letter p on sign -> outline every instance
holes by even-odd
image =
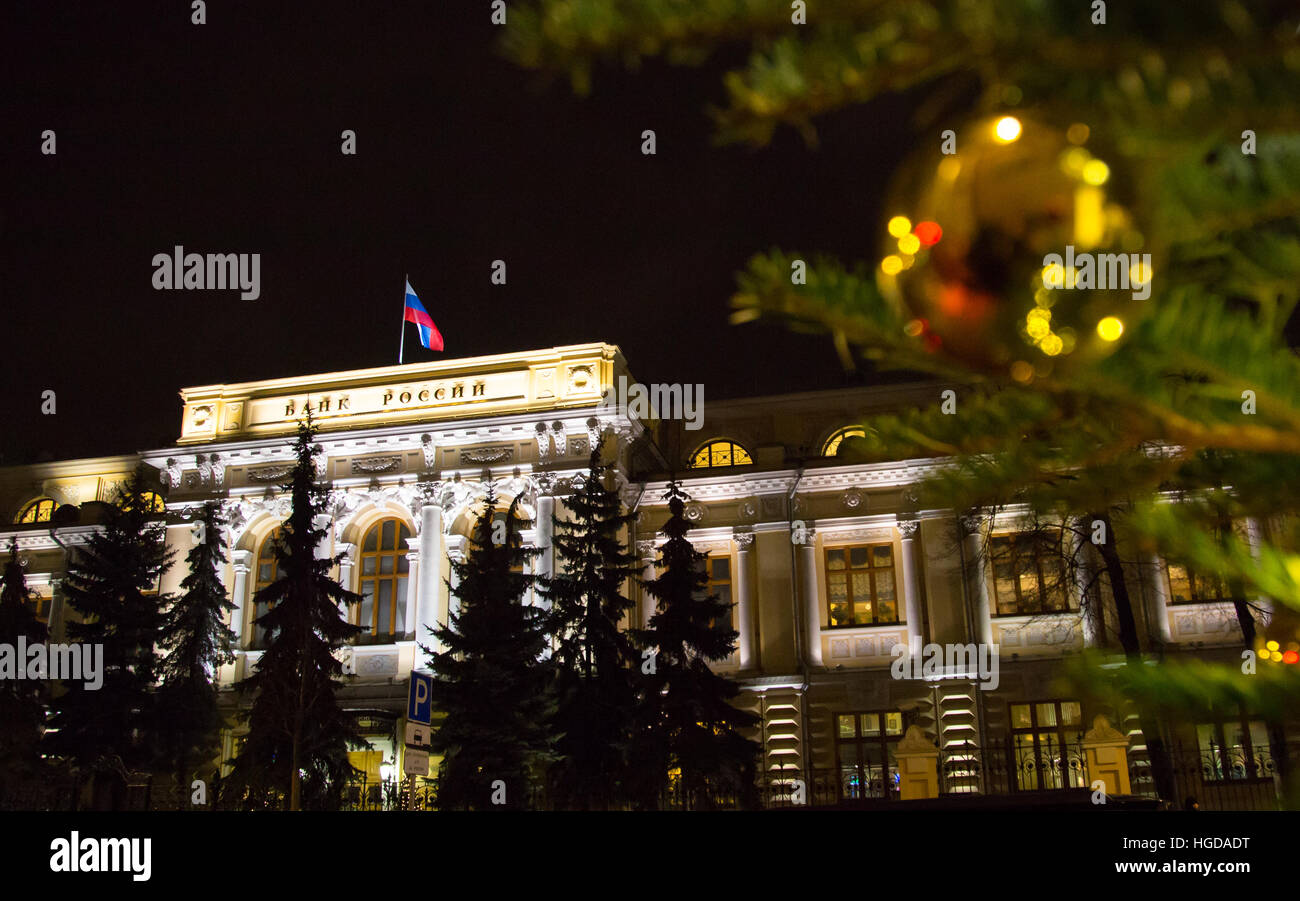
[[[428,674],[412,671],[408,697],[408,709],[407,718],[409,722],[427,725],[431,724],[432,702],[432,677]]]

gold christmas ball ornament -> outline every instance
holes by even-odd
[[[1152,265],[1140,252],[1144,240],[1125,207],[1109,198],[1113,174],[1110,166],[1087,150],[1088,127],[1079,123],[1064,133],[1020,116],[1000,115],[980,119],[956,130],[956,153],[944,154],[939,146],[904,165],[891,189],[877,278],[883,294],[908,318],[907,334],[978,369],[1008,375],[1023,383],[1048,374],[1068,358],[1088,358],[1111,350],[1141,311],[1141,297],[1149,296]]]

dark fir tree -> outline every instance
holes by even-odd
[[[253,674],[238,685],[241,692],[252,695],[251,709],[245,714],[249,730],[222,789],[223,802],[259,807],[286,807],[291,810],[338,808],[348,780],[357,773],[348,758],[348,751],[369,746],[356,732],[355,723],[336,701],[344,666],[334,654],[363,630],[347,622],[340,606],[360,603],[360,596],[344,588],[330,575],[341,556],[317,558],[316,550],[326,539],[328,525],[316,524],[327,507],[328,493],[316,481],[316,458],[322,450],[314,444],[315,429],[309,416],[299,424],[295,449],[296,463],[285,489],[291,494],[292,510],[274,547],[279,577],[255,595],[252,605],[266,604],[269,611],[254,621],[268,633],[268,644]]]
[[[550,786],[554,802],[563,808],[604,809],[621,806],[630,799],[628,761],[636,699],[633,668],[639,660],[628,633],[620,626],[634,603],[623,594],[625,584],[640,572],[634,555],[628,551],[622,535],[636,515],[623,513],[619,493],[606,483],[613,478],[610,467],[601,463],[599,445],[592,452],[588,472],[580,487],[565,500],[573,519],[554,518],[554,543],[557,571],[543,592],[551,604],[550,629],[555,641],[556,689],[559,760],[551,767]]]
[[[158,657],[155,648],[167,600],[159,591],[160,578],[172,563],[172,554],[164,545],[164,524],[155,508],[155,495],[146,488],[146,471],[142,463],[118,490],[114,505],[109,506],[102,529],[88,535],[85,544],[73,550],[64,587],[67,605],[79,618],[67,623],[67,635],[73,642],[102,647],[102,685],[95,689],[83,681],[66,681],[47,738],[50,752],[74,763],[80,777],[93,778],[95,806],[119,807],[124,801],[127,775],[151,767],[158,753],[158,736],[153,728]]]
[[[184,795],[197,768],[211,761],[219,752],[219,735],[224,722],[219,710],[215,677],[219,667],[234,660],[231,648],[236,637],[226,624],[235,606],[228,598],[218,573],[227,560],[224,535],[226,522],[219,503],[211,501],[201,507],[194,521],[196,543],[186,557],[188,574],[181,584],[181,592],[165,615],[159,646],[167,653],[161,664],[162,682],[158,698],[158,711],[164,728],[160,729],[162,764],[175,779],[178,792]]]
[[[438,806],[443,809],[519,809],[527,807],[532,788],[544,777],[546,764],[554,759],[550,663],[542,659],[548,645],[543,609],[523,602],[536,577],[523,574],[523,564],[538,552],[522,548],[517,516],[519,499],[513,501],[501,520],[494,491],[490,483],[474,528],[467,562],[451,564],[459,580],[460,609],[448,625],[430,630],[445,650],[435,653],[421,646],[431,657],[434,672],[433,705],[446,715],[433,737],[434,750],[443,755],[438,776]]]
[[[637,632],[639,645],[654,651],[652,668],[643,664],[638,739],[634,746],[639,785],[655,794],[641,799],[648,803],[670,784],[683,807],[708,808],[733,798],[743,805],[753,804],[758,746],[740,732],[757,724],[757,717],[732,706],[730,702],[740,691],[734,682],[714,672],[709,665],[725,660],[733,653],[738,633],[731,628],[729,617],[733,605],[707,593],[707,557],[696,550],[686,536],[691,526],[684,514],[687,497],[674,480],[667,493],[670,517],[661,530],[668,539],[661,549],[655,578],[644,583],[646,592],[656,600],[656,612],[650,617],[648,629]]]
[[[44,682],[37,680],[12,678],[18,674],[10,673],[0,680],[0,800],[5,799],[14,784],[31,778],[39,761],[39,743],[45,720]],[[28,646],[48,641],[47,627],[37,617],[17,552],[17,541],[11,541],[9,560],[5,563],[0,591],[0,643],[16,649],[21,639]],[[27,664],[24,655],[14,657],[14,665],[21,668]]]

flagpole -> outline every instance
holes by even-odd
[[[404,346],[405,322],[405,295],[406,285],[409,284],[409,274],[406,274],[404,284],[403,305],[403,309],[401,327],[401,338],[399,344],[399,365],[402,365],[403,360]]]

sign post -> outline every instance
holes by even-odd
[[[432,713],[432,675],[412,671],[409,685],[403,761],[403,772],[408,781],[407,809],[414,809],[414,776],[428,776],[430,770],[429,753]]]

